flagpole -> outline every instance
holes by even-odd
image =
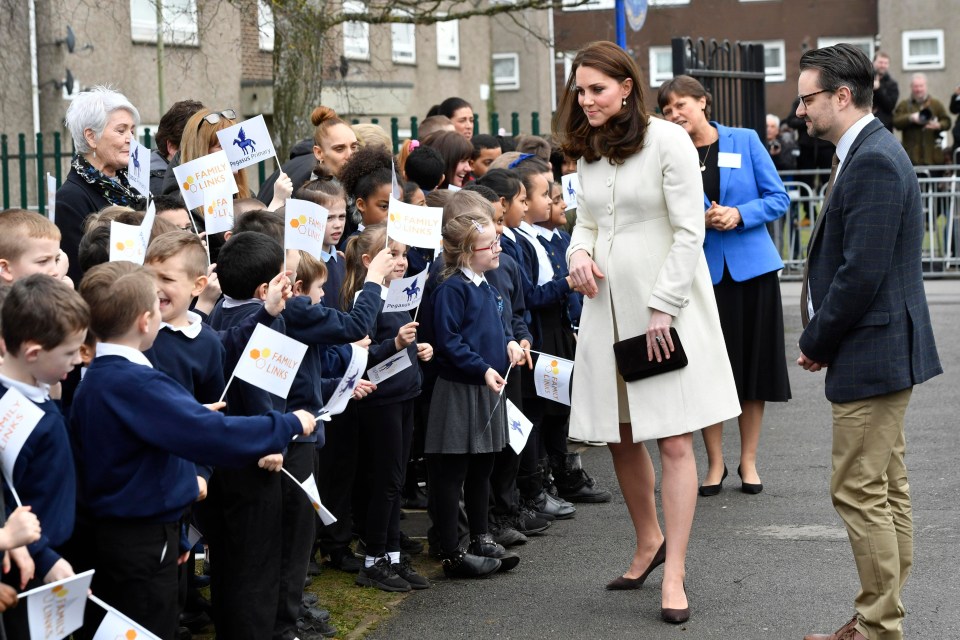
[[[301,483],[287,470],[283,467],[281,466],[280,470],[287,476],[297,484],[300,485]]]
[[[498,399],[494,406],[488,419],[481,433],[481,437],[485,433],[488,427],[489,427],[499,405],[502,400],[507,384],[508,379],[511,372],[515,365],[511,363],[506,375],[504,378],[504,384],[499,393],[498,394]]]
[[[88,594],[88,599],[96,604],[108,612],[112,613],[138,629],[142,632],[155,639],[160,640],[159,637],[150,632],[141,625],[115,608],[111,606],[93,594]]]
[[[417,305],[413,318],[413,322],[416,322],[419,311],[420,306],[422,305],[423,295],[425,295],[425,291],[421,294],[420,301]],[[428,263],[427,270],[427,274],[424,280],[423,288],[426,289],[426,283],[429,278],[430,274],[430,269],[432,265],[432,261]]]
[[[21,500],[19,496],[12,483],[8,483],[8,486],[11,492],[18,507],[22,507],[23,505]]]
[[[234,379],[236,367],[233,373],[228,381],[218,402],[223,402],[228,390],[230,385]]]

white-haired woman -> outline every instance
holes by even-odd
[[[72,137],[76,152],[67,178],[56,194],[56,223],[62,233],[61,248],[69,259],[69,276],[78,283],[82,274],[77,256],[84,221],[87,216],[109,205],[121,205],[143,210],[146,199],[129,186],[126,174],[130,151],[130,141],[140,120],[139,112],[123,94],[105,87],[95,87],[76,96],[66,112],[65,123]],[[149,156],[145,156],[143,161],[149,164]]]

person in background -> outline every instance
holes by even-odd
[[[447,188],[451,185],[461,188],[469,181],[470,169],[470,160],[474,152],[473,146],[468,139],[448,132],[439,132],[426,137],[422,140],[423,145],[433,148],[439,152],[444,161],[445,168],[444,179],[438,187],[442,189]]]
[[[950,162],[957,163],[957,149],[960,148],[960,115],[958,117],[954,124],[952,132],[953,140]],[[954,114],[960,114],[960,84],[958,86],[951,97],[949,111]]]
[[[775,167],[779,173],[795,170],[799,151],[791,133],[785,133],[781,131],[781,122],[779,117],[773,114],[766,114],[766,146]],[[779,254],[783,256],[783,242],[784,218],[779,218],[766,224]],[[795,241],[799,250],[799,237],[796,230],[797,216],[797,205],[792,204],[789,211],[786,227],[789,231],[789,241],[792,247]],[[793,255],[799,255],[797,250]]]
[[[152,194],[161,194],[165,175],[170,164],[174,157],[178,152],[185,124],[190,117],[205,106],[200,102],[195,100],[182,100],[174,104],[161,118],[155,136],[155,142],[156,148],[151,152],[150,161],[150,190]]]
[[[440,115],[449,118],[458,133],[468,141],[470,141],[473,135],[474,125],[474,113],[472,107],[469,102],[461,98],[455,97],[449,97],[439,104],[432,107],[427,114],[427,118]],[[419,136],[424,139],[427,134],[420,131]]]
[[[950,128],[950,120],[945,107],[940,101],[929,95],[926,74],[916,72],[911,79],[911,94],[909,98],[900,102],[896,107],[893,120],[894,127],[902,132],[902,144],[914,166],[933,165],[943,164],[943,155],[939,142],[941,132]]]
[[[487,134],[478,134],[473,136],[472,141],[474,149],[474,153],[470,160],[471,171],[477,180],[484,175],[489,168],[491,163],[502,153],[499,140],[494,136]]]
[[[889,73],[890,60],[889,55],[882,51],[877,51],[873,63],[874,71],[873,94],[873,113],[889,131],[893,131],[893,112],[899,102],[899,86]]]
[[[381,126],[371,123],[358,123],[350,126],[356,135],[359,147],[368,146],[374,144],[384,147],[388,150],[392,150],[392,140],[390,136]]]

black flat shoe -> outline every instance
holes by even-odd
[[[723,481],[728,477],[728,471],[724,463],[724,470],[719,484],[711,485],[701,485],[698,490],[699,496],[710,497],[715,496],[719,494],[723,485]]]
[[[742,480],[741,468],[738,464],[738,474],[741,478],[741,491],[746,494],[755,495],[761,493],[763,489],[763,483],[747,483]]]
[[[638,589],[644,582],[650,573],[658,566],[664,563],[666,551],[666,543],[665,539],[661,546],[656,553],[647,569],[638,578],[628,578],[621,576],[616,578],[606,585],[606,590],[627,590]]]

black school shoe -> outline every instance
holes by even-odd
[[[498,571],[507,571],[516,567],[520,561],[520,557],[514,553],[506,550],[504,547],[494,541],[491,535],[488,533],[473,537],[467,551],[471,554],[488,558],[493,558],[499,560],[501,565]]]
[[[462,547],[451,553],[441,553],[441,560],[444,573],[448,578],[475,578],[487,576],[499,570],[502,562],[498,559],[479,556],[466,552]]]
[[[334,551],[330,553],[330,558],[327,564],[332,567],[348,573],[358,573],[363,567],[363,562],[359,559],[348,549],[340,551]]]
[[[337,636],[337,629],[328,622],[311,621],[303,619],[298,619],[296,624],[297,630],[297,640],[317,640],[320,638],[327,638]]]
[[[511,526],[525,536],[537,535],[541,535],[549,528],[551,524],[549,520],[540,516],[525,506],[521,506],[518,513],[510,522]]]
[[[574,503],[600,503],[609,502],[612,498],[612,493],[601,488],[598,484],[582,467],[582,461],[579,453],[566,453],[561,463],[562,467],[555,475],[556,488],[561,498]]]
[[[407,582],[412,589],[419,590],[430,588],[431,584],[427,579],[416,572],[411,563],[408,557],[401,555],[401,559],[399,563],[393,563],[391,566],[395,573],[402,579]]]
[[[526,536],[518,531],[510,524],[509,519],[505,516],[496,516],[492,515],[488,524],[488,530],[495,541],[505,547],[509,547],[526,543],[528,540]]]
[[[388,592],[407,592],[411,590],[411,584],[399,576],[391,564],[387,556],[380,556],[372,566],[361,568],[355,580],[355,585],[375,587]]]

